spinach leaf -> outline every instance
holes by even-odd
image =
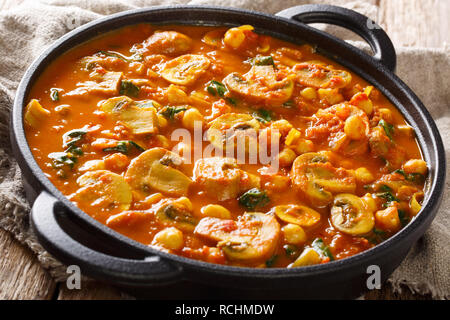
[[[59,169],[57,173],[60,178],[66,178],[66,166],[72,170],[78,160],[79,156],[83,155],[83,151],[80,145],[80,143],[88,131],[81,129],[75,129],[67,132],[63,135],[63,148],[65,148],[65,152],[54,152],[49,154],[48,157],[51,159],[53,167]]]
[[[160,113],[166,118],[172,120],[177,113],[184,111],[188,110],[187,109],[186,107],[176,107],[168,106],[161,110]]]
[[[103,151],[106,152],[119,152],[124,154],[128,154],[133,148],[141,152],[145,151],[146,150],[133,141],[119,141],[116,146],[112,147],[104,148]]]
[[[50,91],[50,97],[52,101],[58,101],[60,100],[59,93],[61,90],[62,89],[55,88],[51,88]]]
[[[380,198],[384,199],[387,201],[382,205],[386,208],[389,207],[391,203],[392,202],[394,201],[399,202],[399,199],[394,196],[391,191],[385,191],[387,192],[376,193],[376,196]],[[389,189],[391,190],[390,187]]]
[[[408,174],[407,180],[412,182],[416,184],[423,184],[425,181],[425,176],[423,174],[417,173],[410,173],[412,174]]]
[[[283,247],[287,256],[291,258],[297,256],[298,254],[298,248],[296,246],[289,244],[288,244],[284,246]]]
[[[270,56],[258,56],[251,59],[250,62],[252,65],[261,66],[271,65],[275,68],[275,64],[272,56],[268,55]]]
[[[269,111],[264,109],[259,109],[253,113],[253,117],[262,123],[266,123],[271,121],[273,120],[272,115],[273,114]]]
[[[277,255],[273,255],[272,257],[265,262],[266,266],[270,268],[270,267],[274,266],[274,265],[276,262],[278,257]]]
[[[227,97],[224,99],[234,106],[236,106],[238,102],[239,101],[235,98],[231,97]]]
[[[218,96],[223,98],[230,103],[230,104],[235,105],[237,104],[237,100],[235,98],[229,97],[225,97],[225,96],[229,91],[225,85],[219,81],[211,80],[208,84],[206,88],[208,92],[214,96]]]
[[[330,259],[330,261],[334,261],[334,257],[331,252],[328,246],[327,247],[321,238],[316,238],[311,244],[314,250],[320,254],[321,256],[326,257]]]
[[[383,128],[386,134],[392,142],[393,139],[394,127],[392,124],[390,124],[383,119],[379,121],[379,125]]]
[[[263,207],[268,204],[270,200],[265,191],[262,191],[257,188],[254,188],[249,190],[239,197],[238,200],[239,204],[244,207],[250,210],[252,210],[256,208],[257,207]]]
[[[377,193],[376,195],[377,197],[385,199],[388,202],[398,201],[398,199],[390,192],[385,192],[383,193]]]
[[[67,165],[68,166],[69,166],[72,170],[77,161],[77,158],[66,152],[53,152],[48,155],[48,159],[49,157],[52,161],[52,164],[54,168],[61,168]]]
[[[87,131],[83,129],[75,129],[67,132],[63,135],[63,148],[68,148],[69,150],[75,148],[75,147],[79,147],[78,143],[81,142],[87,133]]]
[[[417,173],[413,173],[407,174],[402,170],[398,169],[393,172],[393,173],[397,173],[403,175],[407,181],[410,181],[417,184],[421,184],[424,183],[425,179],[425,177],[423,174]]]
[[[363,237],[373,244],[377,245],[378,244],[385,240],[387,236],[385,231],[374,228],[372,231],[372,235],[371,233],[370,235]]]
[[[120,89],[119,91],[121,95],[126,95],[132,97],[137,97],[139,94],[140,88],[128,80],[122,80],[121,82]]]
[[[214,96],[219,95],[217,96],[223,97],[228,91],[228,90],[224,84],[218,81],[217,81],[214,80],[210,81],[207,87],[207,91]]]
[[[390,186],[384,185],[382,185],[379,187],[380,191],[385,192],[391,192],[393,191],[392,188],[388,187]]]

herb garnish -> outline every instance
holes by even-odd
[[[137,97],[139,94],[140,88],[128,80],[122,80],[120,86],[120,88],[119,93],[122,95],[126,95],[132,97]]]
[[[265,191],[262,191],[257,188],[254,188],[249,190],[239,197],[238,200],[239,204],[244,207],[250,210],[252,210],[256,208],[257,207],[263,207],[269,203],[270,199],[267,195]]]
[[[404,176],[407,181],[410,181],[414,183],[419,184],[423,183],[425,181],[425,177],[423,174],[417,173],[413,173],[407,174],[402,170],[398,169],[393,172],[393,173],[397,173]]]
[[[264,66],[271,65],[274,67],[276,67],[272,56],[268,55],[270,56],[257,56],[249,60],[252,65],[260,66]]]
[[[392,142],[393,138],[394,130],[394,126],[391,124],[390,124],[383,119],[379,121],[379,125],[383,128],[386,134]]]
[[[163,108],[159,113],[168,119],[173,120],[176,114],[187,110],[187,108],[185,107],[175,107],[170,106]]]
[[[208,84],[206,88],[209,93],[214,96],[218,95],[218,96],[226,99],[230,104],[235,105],[237,104],[237,100],[234,98],[225,96],[229,91],[226,86],[222,83],[218,81],[214,80],[211,80]]]
[[[334,260],[334,257],[331,252],[328,246],[326,245],[325,244],[321,238],[316,238],[312,243],[311,245],[315,251],[324,257],[329,258],[330,262]]]
[[[58,88],[51,88],[50,91],[50,97],[52,101],[58,101],[60,100],[59,93],[62,90]]]
[[[112,147],[104,148],[103,151],[106,152],[119,152],[124,154],[128,154],[133,148],[141,152],[146,150],[133,141],[119,141],[116,146]]]
[[[253,117],[257,120],[262,123],[266,123],[272,121],[272,114],[270,111],[263,109],[259,109],[253,113]]]
[[[266,266],[270,268],[271,267],[275,264],[278,257],[277,255],[274,255],[265,262]]]

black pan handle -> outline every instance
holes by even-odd
[[[129,259],[112,256],[94,250],[85,246],[71,237],[60,225],[60,219],[64,219],[65,213],[68,209],[59,201],[47,192],[43,191],[36,199],[31,210],[31,224],[40,242],[45,249],[64,263],[79,266],[82,274],[100,280],[117,284],[138,286],[169,283],[180,279],[182,270],[180,266],[175,266],[163,260],[157,256],[150,256],[143,259]]]
[[[393,45],[390,39],[384,30],[367,17],[355,11],[340,7],[331,5],[301,5],[286,9],[277,13],[276,15],[282,17],[295,20],[299,22],[307,24],[316,23],[325,23],[340,26],[350,30],[356,33],[368,42],[375,54],[374,58],[387,67],[390,71],[394,72],[396,67],[396,53]]]

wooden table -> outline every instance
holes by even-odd
[[[14,239],[12,235],[0,229],[0,299],[58,299],[62,300],[73,299],[122,299],[123,295],[115,288],[96,282],[90,282],[82,283],[82,290],[68,290],[64,283],[56,283],[50,276],[47,271],[43,269],[31,251]],[[395,46],[418,46],[439,48],[444,46],[445,42],[450,44],[450,23],[448,17],[450,13],[450,0],[366,0],[372,3],[378,4],[380,8],[378,22],[386,31],[393,41]],[[421,296],[410,293],[408,289],[403,290],[403,294],[396,294],[386,285],[380,290],[375,290],[365,295],[365,299],[430,299],[430,296]],[[0,10],[7,10],[19,4],[24,0],[3,0],[0,4]]]

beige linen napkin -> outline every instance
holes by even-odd
[[[261,0],[195,0],[191,1],[149,0],[121,1],[117,0],[69,1],[60,0],[40,2],[28,1],[9,11],[0,13],[0,227],[13,233],[18,240],[27,245],[35,252],[43,266],[58,280],[64,279],[66,275],[64,267],[54,259],[38,244],[29,228],[28,217],[30,207],[24,196],[20,171],[11,151],[8,132],[9,114],[16,88],[25,70],[44,48],[67,32],[85,23],[108,14],[139,7],[163,4],[212,4],[244,8],[274,13],[294,5],[316,2],[323,3],[327,1],[315,1],[291,0],[283,1]],[[450,298],[450,193],[448,179],[443,203],[437,217],[424,237],[414,246],[406,259],[389,280],[395,290],[400,290],[400,284],[406,284],[412,291],[422,294],[432,294],[434,298]],[[447,160],[450,164],[450,87],[448,79],[450,72],[450,51],[418,48],[397,48],[398,56],[398,66],[397,73],[418,95],[430,111],[437,123],[444,140]],[[376,1],[357,1],[335,0],[330,2],[351,8],[369,16],[376,21],[377,15]],[[348,40],[359,40],[354,35],[335,28],[326,27],[326,31],[335,32],[339,36]]]

